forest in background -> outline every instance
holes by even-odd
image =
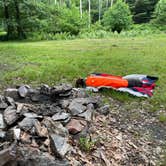
[[[27,0],[0,0],[0,40],[7,40],[24,39],[45,40],[68,39],[77,38],[104,38],[116,34],[129,35],[144,35],[147,33],[153,34],[154,32],[158,33],[166,31],[165,24],[166,26],[166,0]]]

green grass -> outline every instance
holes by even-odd
[[[153,105],[163,104],[166,107],[166,36],[162,36],[158,36],[141,38],[123,38],[119,37],[115,38],[98,40],[79,40],[57,41],[26,42],[8,42],[0,43],[0,82],[1,88],[22,83],[29,83],[35,85],[45,83],[52,85],[61,82],[68,81],[74,83],[74,80],[79,77],[84,77],[93,72],[104,72],[116,75],[126,75],[136,73],[158,76],[160,78],[157,84],[157,87],[154,96],[150,101]],[[128,95],[112,92],[111,95],[122,100],[136,100]]]

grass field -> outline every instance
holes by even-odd
[[[0,43],[0,80],[1,88],[22,83],[29,83],[35,85],[45,83],[52,85],[58,82],[64,82],[68,81],[74,83],[74,80],[79,77],[84,77],[93,72],[104,72],[116,75],[126,75],[136,73],[158,76],[159,78],[154,96],[150,101],[155,105],[161,104],[166,106],[166,36],[154,36],[156,37],[134,38],[117,38],[97,40],[80,40],[58,41],[25,42],[10,42]],[[111,95],[122,100],[132,100],[134,98],[124,94],[119,94],[112,92]]]

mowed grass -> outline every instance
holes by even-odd
[[[166,106],[166,36],[153,36],[155,37],[135,38],[116,38],[96,40],[79,40],[57,41],[24,42],[8,42],[0,43],[0,80],[1,88],[25,83],[36,85],[43,83],[53,85],[59,82],[69,82],[73,83],[79,77],[84,77],[93,72],[103,72],[110,73],[114,75],[125,75],[137,73],[140,74],[145,74],[159,77],[159,82],[158,80],[154,96],[149,100],[152,104],[157,105],[161,104]],[[131,100],[139,100],[128,95],[111,91],[109,95],[126,101]]]

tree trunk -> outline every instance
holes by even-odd
[[[17,34],[19,39],[23,39],[26,38],[26,37],[23,30],[21,23],[20,14],[19,4],[17,0],[14,0],[14,5],[16,13],[16,17],[17,29]]]
[[[3,0],[4,8],[4,14],[5,20],[4,18],[5,22],[7,31],[7,40],[11,39],[10,38],[11,35],[12,37],[12,28],[10,24],[10,20],[8,6],[6,3],[6,0]]]
[[[83,11],[82,13],[82,0],[80,0],[80,16],[82,20]]]
[[[99,12],[99,22],[101,22],[101,0],[98,0]]]
[[[90,29],[91,23],[91,0],[88,0],[89,13],[89,25],[88,25]]]
[[[114,0],[111,0],[111,8],[113,5]]]

